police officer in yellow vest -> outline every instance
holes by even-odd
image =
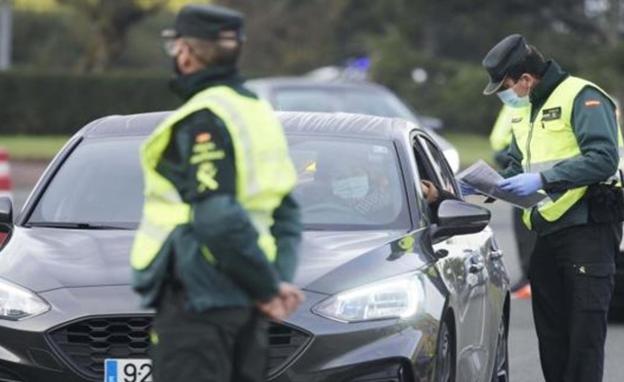
[[[501,189],[523,196],[541,190],[549,196],[542,204],[524,212],[524,221],[538,236],[530,266],[534,319],[537,332],[543,373],[547,382],[597,382],[602,381],[608,309],[613,289],[614,260],[620,243],[623,204],[619,166],[622,141],[616,118],[615,105],[607,93],[591,82],[569,75],[553,60],[546,61],[536,48],[528,44],[524,37],[516,34],[504,38],[484,57],[483,64],[491,79],[483,94],[497,94],[505,104],[517,110],[512,119],[513,137],[510,148],[510,164],[503,174],[506,179],[498,184]]]
[[[269,105],[244,87],[237,71],[237,62],[243,40],[243,16],[237,12],[217,6],[191,5],[183,8],[176,19],[175,28],[166,32],[166,50],[173,59],[177,75],[172,85],[187,102],[162,122],[142,147],[141,157],[145,180],[145,207],[131,256],[135,289],[142,295],[143,306],[156,308],[152,339],[155,382],[196,381],[264,381],[267,367],[268,333],[264,317],[281,320],[294,310],[302,300],[302,293],[289,283],[295,270],[297,246],[300,240],[301,226],[298,208],[291,195],[296,179],[281,126]]]
[[[506,168],[509,163],[508,150],[512,140],[511,121],[514,109],[506,105],[503,105],[498,115],[489,137],[490,145],[494,152],[494,159],[499,168]]]
[[[528,287],[528,277],[530,261],[530,257],[534,247],[536,236],[534,232],[530,231],[522,221],[522,209],[518,208],[513,208],[512,222],[518,255],[520,262],[522,274],[518,282],[512,286],[512,291],[520,293],[531,291]],[[506,169],[510,162],[509,151],[513,136],[512,129],[512,119],[516,109],[510,106],[503,104],[491,132],[489,138],[491,147],[494,152],[494,159],[499,169]]]

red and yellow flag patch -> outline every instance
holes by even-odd
[[[212,137],[210,133],[206,132],[205,133],[201,133],[197,135],[195,139],[196,141],[196,143],[205,143],[210,141]]]
[[[601,102],[598,100],[588,100],[583,104],[587,107],[592,108],[597,107],[601,105]]]

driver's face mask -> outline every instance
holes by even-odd
[[[333,194],[343,199],[356,199],[365,197],[369,191],[369,183],[368,176],[362,175],[332,181],[332,190]]]

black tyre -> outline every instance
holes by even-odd
[[[496,354],[496,359],[494,364],[494,368],[492,376],[492,382],[509,382],[509,368],[508,345],[508,339],[507,320],[503,317],[499,326]]]
[[[435,382],[455,382],[455,347],[453,335],[450,330],[448,322],[445,319],[441,324],[438,336],[436,361],[435,372]]]

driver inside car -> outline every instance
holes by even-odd
[[[369,217],[382,210],[391,207],[392,203],[392,197],[388,178],[379,170],[370,166],[366,166],[366,162],[352,162],[347,164],[343,164],[333,167],[330,172],[330,186],[333,197],[357,212],[361,215]]]
[[[392,200],[396,197],[393,192],[388,172],[385,168],[383,160],[363,154],[361,155],[352,155],[349,159],[339,160],[323,155],[319,159],[306,162],[300,174],[300,179],[309,178],[296,190],[299,200],[305,200],[305,205],[312,206],[326,204],[341,206],[366,219],[382,219],[396,207]],[[449,193],[438,187],[432,181],[422,178],[420,182],[422,195],[430,208],[432,216],[436,216],[438,207],[443,200],[456,198],[453,194]]]
[[[378,211],[384,210],[392,205],[392,197],[387,176],[382,169],[375,166],[364,166],[361,161],[347,166],[343,165],[337,168],[336,172],[332,174],[331,181],[331,186],[333,195],[339,198],[345,204],[349,206],[362,215],[368,216]],[[420,183],[422,194],[427,203],[431,209],[433,216],[437,216],[437,210],[439,205],[443,200],[456,198],[454,195],[438,187],[431,180],[421,179]]]

